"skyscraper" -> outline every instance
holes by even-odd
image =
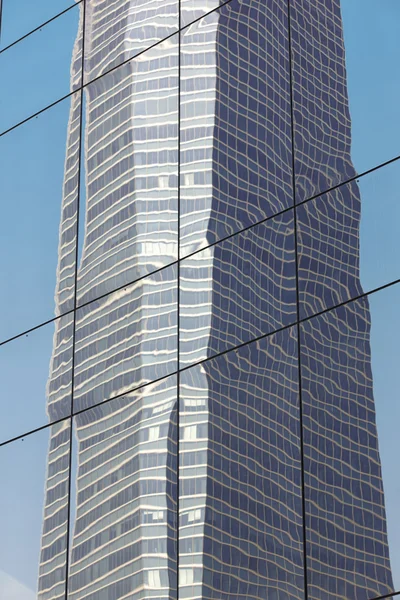
[[[86,1],[72,61],[72,89],[84,50],[84,94],[73,96],[69,123],[56,298],[58,315],[75,303],[75,320],[63,316],[56,326],[48,392],[48,413],[52,422],[61,417],[72,396],[66,382],[73,368],[73,451],[77,459],[76,480],[70,481],[70,434],[64,422],[52,425],[39,582],[39,598],[64,598],[67,569],[69,599],[166,598],[182,598],[303,599],[306,572],[309,598],[369,598],[392,589],[370,363],[368,300],[309,318],[342,302],[342,288],[353,298],[362,294],[359,273],[360,194],[356,182],[330,192],[325,203],[311,200],[294,211],[293,205],[353,177],[344,49],[339,0],[296,1],[289,7],[285,0],[233,0],[204,17],[201,5],[181,3],[184,29],[177,33],[178,3]],[[71,235],[84,218],[77,276]],[[79,173],[85,176],[78,208]],[[65,552],[67,530],[70,534],[68,559]],[[80,127],[85,134],[81,156]],[[192,10],[198,19],[190,24]]]

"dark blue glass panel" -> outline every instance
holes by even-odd
[[[2,492],[0,496],[0,597],[5,600],[34,600],[48,596],[59,599],[65,598],[66,574],[67,524],[68,505],[70,438],[70,418],[60,423],[1,447],[0,452],[0,476],[2,483]]]
[[[400,588],[399,571],[400,559],[398,507],[398,462],[396,457],[398,412],[398,388],[396,375],[400,356],[399,340],[400,328],[397,309],[400,298],[400,286],[396,285],[318,316],[301,325],[302,400],[303,406],[305,483],[309,598],[333,600],[340,598],[364,600],[386,594]]]
[[[193,599],[193,586],[201,591],[201,598],[212,599],[223,596],[226,600],[271,598],[304,599],[300,439],[297,345],[296,328],[290,328],[184,371],[181,375],[180,402],[181,431],[180,454],[181,475],[180,486],[180,597]]]
[[[396,161],[373,172],[338,188],[300,206],[297,210],[300,316],[306,317],[356,297],[363,293],[400,278],[400,267],[398,261],[398,253],[400,234],[400,195],[398,183],[400,179],[400,161]]]
[[[287,36],[288,28],[286,4],[279,1],[265,3],[233,1],[186,28],[181,35],[181,141],[180,155],[181,165],[181,256],[208,245],[278,212],[292,205],[292,172],[289,59]]]
[[[400,120],[397,100],[400,88],[398,61],[400,54],[400,38],[396,29],[400,18],[400,6],[397,0],[386,0],[380,3],[370,0],[292,0],[291,5],[291,32],[293,59],[293,82],[296,194],[297,202],[308,198],[399,155]]]
[[[187,365],[222,352],[274,330],[292,323],[296,320],[296,285],[293,212],[289,211],[204,250],[182,261],[180,267],[180,356],[182,365]]]

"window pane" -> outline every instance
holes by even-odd
[[[75,500],[71,504],[71,527],[69,583],[69,600],[75,600],[101,593],[107,598],[121,598],[121,590],[129,597],[135,597],[139,588],[150,590],[153,598],[176,600],[176,540],[177,466],[176,445],[177,377],[173,376],[122,397],[101,404],[76,416],[74,422],[72,486]],[[155,429],[159,432],[157,439],[153,439],[151,431]],[[149,597],[147,592],[140,597]]]
[[[86,12],[85,25],[85,83],[89,82],[151,47],[167,37],[178,31],[179,0],[135,0],[135,2],[120,0],[109,1],[91,2]]]
[[[300,439],[297,344],[296,328],[290,328],[186,370],[180,375],[180,525],[179,532],[180,598],[203,598],[242,597],[250,600],[285,597],[301,600],[304,596]],[[196,437],[184,435],[196,427]],[[193,510],[200,511],[194,523]]]
[[[400,17],[400,4],[395,0],[386,0],[378,3],[372,0],[292,0],[291,5],[291,32],[293,59],[293,70],[296,194],[298,202],[304,200],[399,155],[400,121],[398,107],[400,80],[398,61],[400,54],[400,37],[397,30]]]
[[[386,594],[400,587],[399,573],[400,559],[398,507],[397,417],[399,412],[397,373],[400,353],[398,341],[400,330],[397,306],[400,298],[400,286],[396,285],[308,320],[301,325],[301,348],[305,483],[309,597],[333,600],[342,597],[365,600]]]
[[[398,259],[398,247],[400,236],[400,193],[398,184],[400,177],[400,160],[347,184],[343,184],[334,190],[304,204],[297,208],[300,316],[305,317],[334,306],[399,278],[400,270]]]
[[[222,352],[296,321],[296,285],[293,212],[289,211],[202,251],[182,261],[180,267],[180,324],[181,364],[185,366]]]
[[[18,39],[27,34],[37,27],[54,17],[66,9],[73,6],[76,0],[36,0],[33,3],[32,0],[2,0],[1,11],[2,9],[1,22],[1,43],[0,48],[4,48]]]
[[[81,55],[81,34],[80,11],[82,4],[80,3],[70,10],[39,30],[8,49],[0,53],[0,76],[2,83],[2,87],[0,119],[0,133],[17,124],[42,109],[61,98],[80,85],[82,60]]]
[[[0,448],[0,475],[2,483],[2,492],[0,496],[0,518],[1,522],[0,553],[0,597],[9,600],[30,600],[52,598],[59,600],[65,597],[68,497],[69,477],[70,421],[69,419]]]
[[[134,389],[139,386],[166,376],[177,370],[177,268],[173,266],[162,270],[116,292],[110,294],[77,310],[74,387],[74,411],[78,411]]]
[[[2,385],[0,427],[0,442],[7,440],[68,416],[71,414],[72,358],[73,316],[70,314],[0,346],[0,378]]]
[[[0,279],[7,282],[8,293],[1,296],[0,305],[2,316],[0,330],[0,342],[74,308],[74,301],[78,186],[80,116],[80,94],[78,93],[30,120],[0,138],[0,162],[2,166],[0,180],[0,194],[3,200],[0,224]]]
[[[292,205],[292,175],[289,56],[287,38],[287,10],[284,2],[273,2],[248,4],[234,0],[225,6],[186,28],[181,34],[181,194],[180,199],[181,221],[181,257],[186,255],[247,227]],[[262,24],[258,29],[253,26],[255,22]]]
[[[83,171],[81,183],[80,236],[78,283],[78,304],[93,300],[104,294],[131,283],[140,277],[177,260],[178,215],[178,37],[175,36],[92,83],[85,89],[85,140],[82,158]]]

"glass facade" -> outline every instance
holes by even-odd
[[[400,521],[397,508],[400,489],[396,451],[400,418],[398,372],[400,361],[400,198],[399,39],[400,3],[396,0],[62,0],[0,0],[0,75],[3,83],[0,109],[0,274],[4,285],[0,301],[0,482],[0,600],[375,600],[400,596]]]

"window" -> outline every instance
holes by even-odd
[[[190,186],[194,185],[194,173],[184,174],[184,185],[186,186]]]
[[[159,188],[165,189],[163,188],[168,188],[169,182],[169,176],[167,175],[162,175],[164,176],[159,176]]]
[[[184,429],[183,441],[184,440],[195,440],[197,436],[197,427],[196,425],[192,425],[190,426],[186,426]]]
[[[180,569],[179,574],[179,585],[189,585],[193,584],[194,580],[194,570],[192,569],[188,569],[184,568],[186,569]]]
[[[148,586],[151,588],[160,588],[161,586],[160,570],[151,570],[149,571],[148,572]]]
[[[158,439],[160,434],[160,427],[158,426],[154,426],[156,427],[150,427],[149,430],[149,441],[153,441]]]
[[[188,523],[189,523],[200,520],[201,516],[201,509],[197,509],[195,510],[189,511],[188,516]]]

